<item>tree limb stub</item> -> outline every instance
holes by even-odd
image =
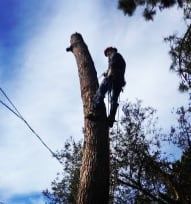
[[[82,164],[80,171],[80,179],[78,195],[77,202],[79,204],[107,204],[109,200],[109,130],[107,122],[106,110],[104,106],[98,110],[100,115],[99,120],[92,121],[84,117],[84,146]],[[92,110],[93,102],[93,98],[95,94],[98,87],[98,82],[96,70],[92,59],[87,46],[84,41],[80,33],[75,33],[71,35],[70,46],[66,51],[71,51],[74,55],[76,59],[77,64],[80,83],[81,95],[83,103],[83,107],[84,115],[85,116]]]

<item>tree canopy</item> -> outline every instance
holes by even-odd
[[[111,156],[110,195],[110,203],[120,204],[131,203],[150,203],[154,201],[161,203],[187,203],[191,202],[191,180],[190,176],[191,166],[191,148],[190,144],[191,138],[190,129],[191,125],[190,120],[190,113],[191,109],[190,104],[187,108],[183,107],[178,108],[176,113],[177,121],[177,125],[171,128],[170,134],[164,134],[157,126],[157,120],[154,109],[150,107],[142,107],[140,100],[135,103],[127,102],[123,108],[123,116],[120,125],[112,130],[111,135]],[[81,153],[82,147],[81,142],[76,142],[72,140],[66,142],[65,148],[57,154],[63,161],[63,171],[52,183],[52,189],[43,192],[52,204],[69,203],[75,203],[79,177],[79,170],[81,162]],[[169,152],[166,152],[164,146],[169,146],[179,149],[182,155],[178,158],[170,159]]]

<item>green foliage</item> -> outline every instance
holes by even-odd
[[[170,45],[170,51],[169,53],[172,59],[171,70],[175,71],[178,75],[180,79],[179,90],[182,92],[188,91],[191,87],[191,44],[190,46],[191,38],[191,26],[190,24],[187,28],[187,32],[185,33],[183,37],[178,37],[175,35],[170,36],[167,38],[165,38],[165,41],[168,41]]]
[[[110,179],[110,203],[120,204],[133,203],[150,203],[154,202],[163,203],[191,203],[191,179],[190,175],[191,169],[191,133],[190,135],[191,124],[190,117],[191,107],[177,109],[177,126],[171,128],[171,132],[165,135],[157,127],[157,120],[154,109],[150,107],[142,107],[141,100],[134,103],[126,103],[123,108],[124,114],[118,127],[114,127],[110,135],[111,141],[111,155],[110,168],[111,172]],[[82,157],[81,154],[82,147],[81,142],[76,143],[72,140],[66,143],[64,150],[57,155],[63,160],[63,173],[58,176],[59,178],[52,182],[52,190],[44,192],[45,196],[49,199],[51,204],[59,204],[63,203],[70,204],[74,204],[76,199],[79,177],[79,171]],[[169,160],[169,155],[165,153],[162,147],[168,144],[182,150],[182,155],[180,159]]]
[[[71,204],[75,203],[78,187],[79,180],[80,170],[82,155],[82,148],[81,141],[77,142],[75,142],[71,137],[65,144],[63,150],[57,153],[57,157],[60,158],[63,164],[63,172],[60,174],[59,172],[55,180],[52,182],[51,187],[51,191],[47,190],[43,191],[44,196],[48,199],[48,203],[51,204],[61,204],[65,203],[67,204]]]
[[[119,6],[118,4],[119,9],[122,9],[125,15],[128,14],[129,16],[133,15],[134,12],[136,8],[136,4],[134,0],[124,1],[126,0],[119,0]]]
[[[115,178],[114,203],[126,203],[127,199],[131,203],[150,203],[154,201],[160,203],[187,203],[191,202],[190,192],[191,184],[191,180],[186,180],[186,176],[190,173],[191,163],[191,154],[186,153],[191,151],[191,146],[188,145],[191,138],[191,134],[188,135],[188,131],[190,127],[190,119],[183,108],[179,108],[177,111],[178,117],[178,126],[171,131],[171,133],[166,135],[162,134],[161,131],[156,129],[156,120],[154,116],[155,111],[151,107],[143,108],[139,102],[135,104],[128,103],[123,108],[124,116],[122,120],[120,130],[118,133],[114,131],[112,136],[114,146],[112,150],[112,163],[114,163],[116,167],[114,168]],[[164,152],[162,150],[161,146],[167,145],[171,145],[173,144],[182,150],[182,158],[178,160],[171,161],[169,156]],[[186,157],[186,161],[182,159]],[[191,110],[189,108],[185,110]]]
[[[113,146],[112,151],[112,163],[114,163],[114,169],[116,176],[116,184],[114,192],[114,203],[126,203],[127,199],[130,203],[134,203],[142,193],[148,194],[153,188],[153,184],[155,184],[156,192],[160,187],[160,183],[158,182],[158,178],[153,175],[154,173],[153,171],[155,167],[157,161],[160,160],[160,142],[156,136],[159,134],[155,127],[155,119],[154,115],[155,111],[151,107],[143,108],[141,106],[141,102],[139,101],[135,104],[127,103],[123,108],[124,116],[121,123],[121,126],[117,133],[115,130],[112,134],[112,142]],[[144,199],[147,200],[151,198],[148,196]]]
[[[119,0],[118,3],[118,8],[122,10],[126,16],[127,13],[131,17],[134,13],[137,7],[141,7],[143,11],[142,13],[146,20],[153,20],[154,15],[155,15],[157,10],[161,10],[172,7],[173,6],[176,4],[177,4],[179,8],[180,6],[182,9],[184,0],[147,0]]]
[[[177,109],[176,113],[178,117],[177,119],[178,121],[178,125],[175,127],[171,127],[171,132],[168,139],[175,145],[179,147],[182,151],[186,152],[190,150],[191,150],[191,103],[189,103],[188,107],[181,107]]]

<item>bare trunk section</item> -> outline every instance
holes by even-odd
[[[100,118],[98,121],[91,121],[85,117],[92,109],[93,102],[93,98],[95,94],[98,87],[98,83],[97,74],[95,69],[94,64],[87,47],[82,37],[79,33],[76,33],[71,36],[70,44],[72,45],[66,51],[72,51],[76,59],[80,81],[81,95],[83,103],[84,119],[84,146],[82,164],[80,171],[80,178],[79,189],[78,193],[77,204],[107,204],[109,200],[109,135],[109,129],[107,124],[107,120],[106,111],[105,107],[99,110]]]

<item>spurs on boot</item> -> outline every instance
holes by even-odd
[[[113,126],[114,122],[116,122],[116,120],[109,116],[108,119],[108,125],[111,129]]]

